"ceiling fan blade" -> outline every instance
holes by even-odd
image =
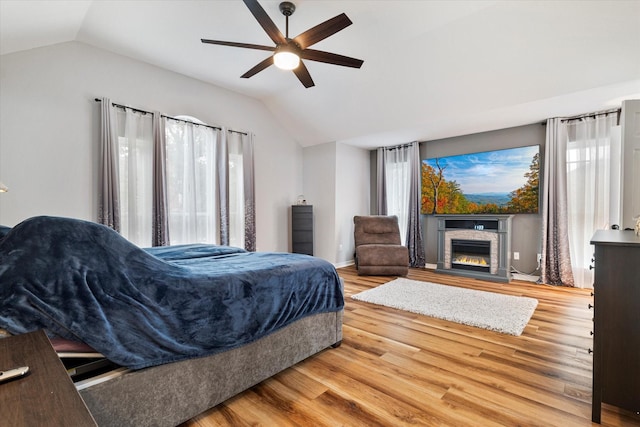
[[[275,47],[271,46],[268,46],[252,44],[244,43],[215,40],[205,39],[201,39],[201,43],[220,45],[236,47],[252,49],[271,51],[275,51]]]
[[[269,56],[269,57],[259,63],[244,74],[240,77],[243,78],[249,78],[261,71],[265,69],[274,63],[273,58],[273,56]]]
[[[309,88],[315,86],[313,81],[308,70],[302,61],[298,64],[298,67],[292,70],[298,78],[305,88]]]
[[[327,52],[316,50],[310,49],[306,49],[301,52],[301,57],[309,60],[348,67],[356,68],[360,68],[365,61],[354,58]]]
[[[260,5],[257,0],[243,0],[245,4],[261,26],[270,38],[277,44],[286,43],[286,39],[275,24],[268,15],[265,11]]]
[[[352,24],[352,21],[348,18],[346,14],[343,13],[322,23],[302,33],[294,38],[293,40],[300,45],[301,48],[304,49],[338,32]]]

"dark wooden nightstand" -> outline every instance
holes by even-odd
[[[80,396],[43,330],[36,332],[0,339],[0,370],[6,370],[22,366],[29,366],[29,373],[24,377],[0,384],[0,392],[1,424],[14,427],[21,426],[66,426],[96,426],[96,423]]]

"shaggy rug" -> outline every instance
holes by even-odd
[[[496,293],[399,278],[390,282],[352,296],[353,299],[394,308],[472,326],[517,336],[521,334],[532,315],[538,303],[536,299],[525,297],[506,295]]]

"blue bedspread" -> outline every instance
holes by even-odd
[[[339,278],[331,263],[310,256],[285,253],[252,253],[236,248],[206,245],[185,245],[161,248],[140,249],[109,228],[90,222],[58,217],[35,217],[22,222],[0,238],[0,327],[16,335],[43,328],[50,334],[85,342],[117,364],[135,369],[221,352],[251,342],[308,315],[341,310],[344,303]]]

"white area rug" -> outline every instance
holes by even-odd
[[[506,295],[432,283],[399,278],[390,282],[352,296],[353,299],[394,308],[472,326],[517,336],[521,334],[531,317],[538,303],[536,299],[525,297]]]

